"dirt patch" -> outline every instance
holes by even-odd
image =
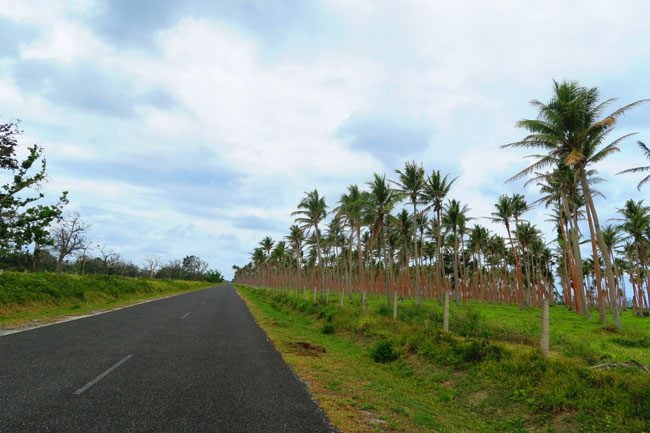
[[[470,395],[468,398],[469,403],[473,405],[478,405],[484,401],[488,396],[488,392],[484,390],[481,390]]]
[[[619,330],[616,326],[612,325],[605,325],[607,326],[603,326],[600,328],[595,330],[596,333],[613,334],[620,334]]]
[[[577,428],[577,423],[575,417],[575,413],[571,412],[563,412],[553,417],[551,424],[552,428],[556,431],[560,432],[569,431],[573,431]]]
[[[293,342],[288,344],[288,346],[291,350],[291,352],[304,356],[318,356],[322,354],[326,353],[326,349],[321,346],[307,342],[300,341],[298,342]]]

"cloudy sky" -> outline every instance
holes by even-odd
[[[603,97],[619,97],[619,105],[650,96],[650,31],[647,1],[510,1],[233,0],[0,0],[0,121],[21,119],[25,144],[36,142],[45,147],[50,180],[44,189],[52,196],[69,189],[72,205],[92,226],[92,238],[138,263],[154,252],[165,260],[196,253],[230,277],[232,264],[245,264],[253,247],[267,234],[280,240],[291,223],[290,215],[306,190],[319,188],[332,208],[349,183],[364,184],[375,172],[393,174],[407,159],[421,161],[428,172],[435,168],[460,177],[451,195],[468,204],[474,217],[488,216],[499,194],[521,191],[521,184],[504,184],[504,180],[524,166],[523,153],[498,148],[523,136],[513,125],[519,119],[536,115],[527,101],[549,99],[553,80],[573,79],[601,89]],[[636,192],[637,175],[615,176],[618,171],[645,163],[633,139],[622,145],[623,151],[597,167],[607,183],[600,186],[607,198],[598,200],[605,219],[628,198],[644,199],[650,191]],[[621,121],[616,134],[639,132],[638,138],[650,142],[650,104],[631,113]],[[528,218],[546,230],[543,208],[528,213]],[[538,198],[535,189],[524,191],[530,201]]]

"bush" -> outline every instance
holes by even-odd
[[[377,313],[378,315],[387,317],[392,315],[392,311],[391,307],[387,304],[380,304],[380,305],[377,309]]]
[[[381,340],[374,345],[371,349],[371,354],[372,358],[375,362],[382,363],[388,363],[396,360],[400,357],[393,347],[393,342],[389,340]]]
[[[486,340],[471,340],[463,344],[460,344],[454,347],[454,351],[460,360],[466,363],[477,363],[486,360],[500,361],[503,356],[503,350],[498,346],[491,344]]]
[[[321,332],[326,335],[330,335],[335,333],[336,329],[335,329],[334,325],[330,324],[331,323],[327,323],[321,328]]]

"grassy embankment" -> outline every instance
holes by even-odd
[[[80,276],[63,274],[2,272],[0,276],[0,327],[8,328],[31,324],[51,321],[63,316],[86,314],[93,311],[109,309],[145,300],[213,286],[213,283],[193,281],[161,280],[95,275]]]
[[[330,305],[317,304],[295,296],[238,286],[238,290],[285,359],[305,381],[334,424],[345,432],[650,432],[650,374],[635,364],[650,365],[650,319],[635,317],[629,312],[623,313],[621,330],[579,317],[560,306],[551,307],[551,357],[545,360],[537,349],[540,328],[539,309],[521,310],[516,306],[480,304],[452,305],[449,335],[442,332],[442,309],[432,300],[418,307],[414,302],[404,301],[400,305],[398,322],[393,322],[385,297],[370,298],[368,312],[360,314],[359,299],[340,308],[335,297]],[[631,365],[592,369],[595,365],[623,363]]]

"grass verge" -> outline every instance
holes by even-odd
[[[1,272],[0,277],[0,328],[9,329],[38,325],[55,321],[66,316],[76,316],[132,304],[144,300],[148,300],[213,286],[213,283],[192,281],[160,280],[112,276],[90,275],[83,276],[62,274]]]
[[[483,304],[461,305],[452,307],[451,334],[441,333],[441,310],[433,301],[419,305],[406,301],[400,303],[400,319],[393,323],[385,298],[371,298],[367,313],[361,314],[357,298],[341,307],[335,301],[327,305],[268,290],[237,286],[238,291],[284,358],[308,384],[312,393],[333,423],[344,432],[650,432],[650,375],[633,365],[648,363],[647,339],[650,335],[650,321],[625,314],[623,331],[595,324],[557,307],[552,309],[552,357],[544,360],[536,349],[539,311]],[[631,366],[603,370],[591,368],[597,363],[629,362]]]

